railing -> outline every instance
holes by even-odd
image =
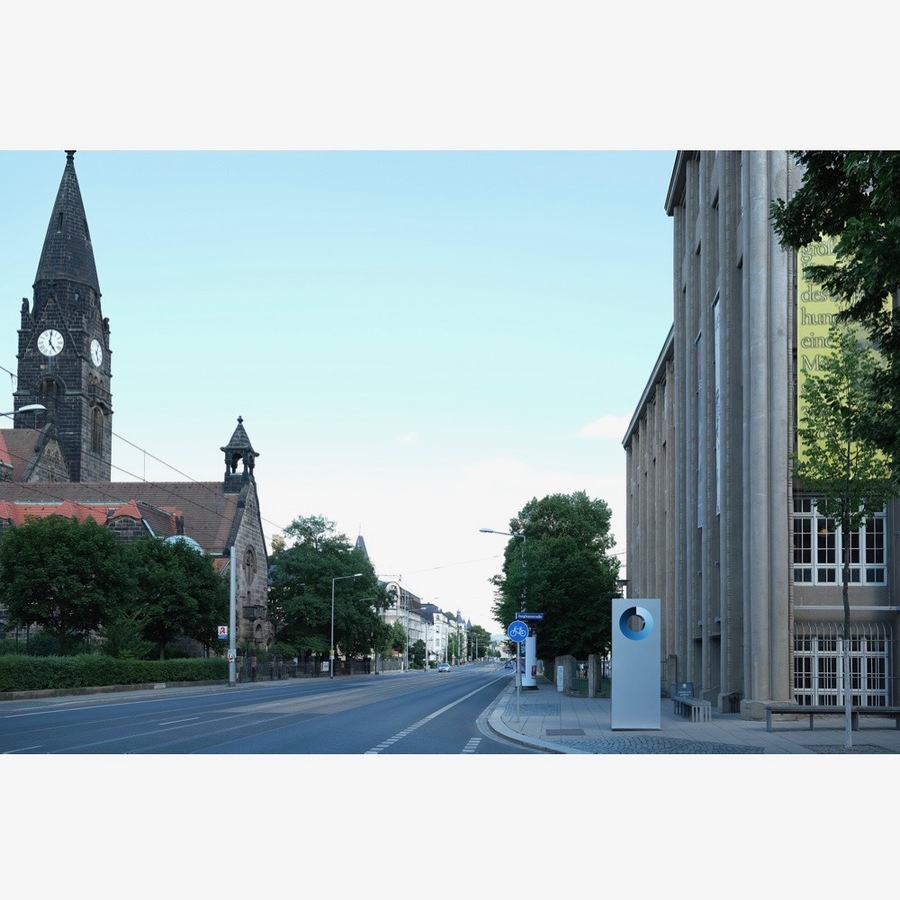
[[[568,685],[570,692],[587,694],[588,690],[588,663],[583,661],[571,660],[570,665]]]
[[[238,654],[236,672],[238,682],[249,682],[263,680],[278,680],[292,678],[329,677],[328,658],[324,656],[314,656],[303,659],[285,659],[278,655],[259,658],[253,655]],[[343,675],[365,675],[374,673],[372,659],[335,660],[335,677]]]

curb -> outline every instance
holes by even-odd
[[[509,699],[516,689],[512,687],[497,697],[489,708],[486,717],[487,726],[499,737],[518,745],[557,755],[587,755],[584,751],[551,743],[538,738],[533,738],[513,729],[503,721],[503,716],[509,704]],[[499,708],[502,700],[502,708]]]

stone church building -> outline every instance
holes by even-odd
[[[253,448],[240,417],[229,441],[218,449],[225,455],[222,480],[206,482],[112,482],[112,376],[109,320],[102,315],[101,296],[89,229],[74,164],[74,151],[67,151],[64,171],[40,254],[31,303],[23,297],[18,337],[17,380],[13,399],[12,428],[0,429],[0,532],[23,523],[28,516],[61,515],[83,519],[89,515],[113,529],[122,541],[144,535],[193,541],[213,559],[217,571],[230,580],[231,548],[239,569],[236,573],[237,643],[249,642],[257,649],[267,649],[274,641],[274,628],[267,615],[267,555],[254,473],[257,453]]]

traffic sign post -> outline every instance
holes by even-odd
[[[511,640],[518,644],[522,642],[527,638],[529,629],[526,625],[518,621],[515,621],[508,626],[507,633]]]
[[[537,689],[536,674],[537,669],[536,646],[536,632],[530,629],[527,638],[523,642],[523,654],[524,660],[521,684],[522,689]],[[516,620],[521,622],[538,623],[544,621],[544,612],[522,611],[516,612]]]
[[[516,720],[518,720],[519,714],[519,702],[522,678],[521,677],[520,654],[520,648],[522,644],[527,638],[529,634],[529,627],[523,622],[518,620],[518,614],[517,619],[508,626],[507,631],[510,640],[514,641],[516,645]]]

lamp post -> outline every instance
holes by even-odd
[[[362,573],[356,573],[356,574],[345,576],[332,577],[331,608],[331,638],[329,664],[330,678],[334,678],[334,661],[335,657],[334,634],[334,624],[335,618],[334,614],[335,604],[335,584],[337,580],[352,579],[362,577]]]
[[[512,532],[500,531],[488,528],[481,528],[480,532],[485,533],[498,534],[507,536],[521,540],[522,578],[522,582],[520,606],[520,611],[525,611],[526,607],[526,554],[525,547],[526,537],[523,532]],[[517,717],[518,719],[519,702],[519,698],[522,685],[522,676],[520,660],[520,642],[516,641],[516,691]]]
[[[8,412],[4,412],[0,413],[0,416],[7,417],[13,416],[19,413],[30,412],[35,412],[46,411],[46,407],[41,404],[31,404],[20,407],[19,409]]]

